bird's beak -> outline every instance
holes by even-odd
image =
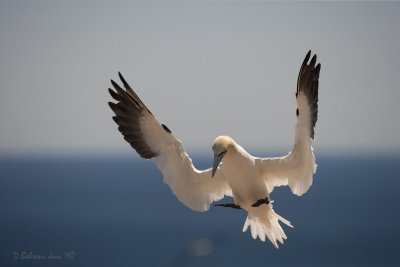
[[[213,178],[217,170],[220,163],[225,155],[227,151],[225,150],[219,154],[218,155],[214,154],[214,160],[212,172],[212,176]]]

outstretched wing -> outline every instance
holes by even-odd
[[[112,80],[110,80],[115,90],[109,89],[111,95],[118,103],[109,102],[110,108],[114,111],[115,115],[112,119],[119,125],[118,130],[123,134],[124,138],[137,152],[142,157],[146,159],[152,159],[163,174],[164,180],[169,186],[178,199],[191,209],[198,211],[203,211],[208,210],[211,203],[224,197],[224,195],[232,195],[230,187],[223,176],[223,172],[219,171],[212,179],[211,174],[211,169],[200,171],[193,166],[192,161],[185,151],[182,144],[165,125],[159,123],[149,110],[119,73],[119,76],[124,86],[125,90]]]
[[[259,158],[257,161],[260,167],[269,192],[273,190],[275,186],[289,185],[293,193],[300,196],[306,192],[312,184],[314,174],[316,170],[315,158],[312,150],[311,142],[314,138],[314,128],[317,120],[318,108],[318,82],[321,64],[315,66],[317,58],[315,54],[308,64],[311,53],[309,50],[302,64],[298,77],[296,97],[298,107],[296,111],[297,119],[295,138],[295,143],[293,149],[285,157],[269,158]]]

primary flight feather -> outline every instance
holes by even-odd
[[[316,54],[310,60],[311,52],[309,50],[302,64],[298,75],[296,96],[297,104],[297,121],[295,131],[295,143],[292,150],[286,156],[271,158],[261,158],[252,156],[247,152],[229,136],[218,136],[213,143],[214,163],[212,168],[205,170],[197,170],[192,163],[182,144],[164,124],[160,124],[154,116],[125,80],[119,72],[123,88],[111,79],[111,82],[115,90],[109,89],[111,95],[118,103],[108,102],[115,115],[113,118],[124,138],[137,152],[143,158],[153,160],[163,175],[165,181],[180,201],[190,208],[197,211],[205,211],[209,209],[212,202],[219,200],[226,196],[232,196],[235,203],[215,205],[240,209],[244,209],[249,212],[243,228],[244,232],[250,227],[252,237],[265,241],[266,237],[278,248],[278,241],[282,243],[287,238],[279,222],[291,227],[291,223],[274,212],[269,195],[276,186],[288,185],[293,193],[300,196],[306,192],[312,184],[313,175],[316,171],[315,160],[311,143],[314,138],[314,128],[317,120],[318,108],[318,82],[321,64],[316,64]]]

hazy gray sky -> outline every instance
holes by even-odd
[[[117,70],[121,71],[153,113],[174,132],[191,152],[200,150],[209,152],[212,140],[219,134],[229,134],[251,152],[288,151],[293,143],[296,104],[294,96],[297,76],[301,62],[309,49],[316,53],[321,64],[319,115],[314,146],[317,152],[400,150],[399,132],[400,96],[400,3],[346,2],[313,2],[224,2],[188,3],[176,2],[98,3],[0,2],[0,150],[1,154],[43,152],[60,153],[127,152],[131,149],[123,140],[111,118],[112,114],[106,103],[110,100],[107,90],[110,78],[117,79]]]

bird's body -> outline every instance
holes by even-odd
[[[310,51],[302,63],[297,84],[296,98],[298,107],[296,111],[297,119],[294,148],[286,156],[274,158],[260,158],[252,156],[247,152],[229,136],[219,136],[213,141],[214,163],[213,168],[201,171],[194,167],[182,144],[165,125],[159,123],[120,74],[125,90],[113,81],[111,81],[116,91],[109,89],[111,95],[118,103],[109,103],[116,116],[113,117],[126,141],[144,158],[153,160],[164,176],[164,180],[180,201],[190,208],[197,211],[205,211],[209,209],[212,202],[222,199],[225,195],[233,197],[234,203],[215,205],[243,209],[249,213],[243,228],[244,232],[250,227],[253,238],[259,237],[264,242],[266,237],[278,248],[277,240],[282,243],[286,236],[279,222],[283,223],[291,227],[291,223],[274,212],[270,195],[275,186],[288,185],[294,194],[301,195],[307,191],[312,183],[312,177],[316,170],[315,160],[310,141],[314,138],[314,127],[317,119],[318,105],[318,83],[320,64],[315,67],[316,57],[315,55],[307,65],[310,55]]]
[[[235,204],[236,204],[246,209],[250,209],[252,204],[253,204],[258,200],[269,196],[265,183],[260,176],[256,163],[256,159],[253,157],[232,139],[227,136],[222,136],[218,138],[231,140],[233,145],[224,158],[220,168],[231,189]]]

